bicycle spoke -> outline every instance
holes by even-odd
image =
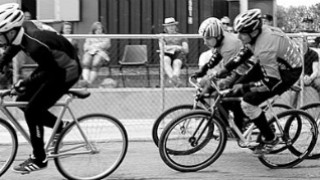
[[[210,119],[210,114],[201,113],[205,111],[196,111],[194,112],[187,113],[181,117],[179,117],[171,122],[165,129],[162,134],[159,143],[159,149],[161,157],[168,166],[176,170],[184,172],[192,171],[196,171],[204,168],[208,166],[214,162],[221,154],[225,146],[226,140],[226,133],[221,124],[215,120]],[[181,127],[185,128],[181,131]],[[197,112],[201,112],[198,115]]]
[[[89,143],[88,145],[85,140],[85,139],[80,132],[77,126],[74,124],[61,135],[61,139],[58,140],[58,147],[56,147],[56,155],[55,162],[59,171],[66,177],[72,179],[101,179],[112,173],[122,162],[126,154],[128,142],[128,138],[125,130],[121,123],[112,117],[105,115],[99,115],[96,114],[92,115],[88,115],[79,119],[81,129]],[[86,171],[82,171],[81,169],[86,169]]]

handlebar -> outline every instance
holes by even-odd
[[[216,83],[216,79],[215,81],[210,81],[211,85],[218,93],[219,94],[223,96],[224,96],[230,93],[231,91],[231,89],[229,88],[224,90],[220,90],[217,85]],[[198,90],[201,91],[202,88],[199,85],[196,81],[196,78],[195,78],[191,76],[189,78],[189,83],[193,86]]]
[[[18,95],[17,94],[17,93],[11,89],[5,89],[7,90],[0,91],[0,98],[2,99],[6,96]]]
[[[201,90],[201,88],[197,82],[196,83],[196,78],[195,78],[191,76],[189,78],[189,83],[193,86],[198,90]]]

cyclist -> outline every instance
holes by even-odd
[[[17,3],[8,3],[0,6],[0,45],[7,46],[6,50],[0,60],[0,69],[7,65],[17,53],[21,50],[31,57],[38,65],[35,71],[27,78],[23,80],[19,80],[13,87],[18,94],[17,101],[28,101],[28,105],[23,109],[29,130],[33,152],[29,159],[12,169],[16,172],[23,173],[28,173],[33,171],[42,169],[47,167],[47,160],[46,153],[44,149],[44,143],[43,136],[44,126],[53,127],[57,118],[47,110],[56,103],[78,80],[81,74],[81,66],[75,50],[68,40],[55,32],[38,29],[36,25],[30,21],[24,21],[24,15]],[[58,130],[61,131],[63,127],[61,125]]]
[[[230,71],[245,61],[253,54],[257,59],[257,64],[245,75],[236,82],[232,89],[233,94],[237,95],[241,95],[243,99],[237,109],[242,109],[245,115],[257,126],[264,138],[260,146],[255,149],[254,153],[259,154],[268,153],[279,141],[278,137],[277,137],[268,125],[265,114],[258,105],[277,94],[281,94],[290,88],[299,79],[302,69],[302,54],[300,53],[298,48],[290,38],[278,28],[269,26],[262,26],[261,9],[252,9],[238,15],[235,19],[234,24],[234,29],[238,34],[238,38],[245,44],[245,48],[241,50],[238,56],[229,61],[220,72],[216,73],[218,77]],[[241,115],[234,112],[235,117]]]
[[[199,34],[203,37],[205,45],[209,47],[212,52],[212,55],[209,61],[202,66],[199,70],[192,75],[192,77],[197,78],[203,77],[200,82],[200,85],[204,87],[203,91],[199,98],[204,95],[208,93],[212,93],[213,89],[210,85],[210,80],[212,73],[207,75],[208,69],[213,69],[213,74],[218,71],[231,59],[237,55],[237,54],[243,46],[241,41],[237,37],[234,33],[227,32],[223,29],[222,24],[220,20],[214,17],[210,17],[202,22],[199,28]],[[250,68],[253,62],[247,60],[248,63],[244,64],[236,69],[235,71],[231,72],[229,76],[222,79],[217,82],[220,89],[230,88],[236,80]],[[241,130],[242,124],[242,120],[235,120],[237,125]]]

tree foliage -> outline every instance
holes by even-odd
[[[287,32],[296,32],[300,30],[302,28],[301,23],[303,19],[304,18],[308,16],[312,18],[313,18],[313,27],[316,31],[320,31],[320,26],[319,28],[320,20],[320,3],[319,3],[309,7],[304,6],[300,6],[296,7],[291,6],[287,8],[282,6],[277,6],[277,14],[276,12],[277,20],[277,26],[281,28]]]

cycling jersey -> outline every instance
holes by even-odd
[[[263,84],[270,90],[274,88],[278,84],[282,81],[285,81],[280,71],[297,69],[302,67],[302,55],[296,45],[279,28],[267,26],[263,26],[260,34],[253,45],[248,45],[239,53],[238,57],[234,58],[225,66],[227,70],[231,70],[246,61],[252,54],[256,58],[259,63],[261,67],[261,71],[263,74],[262,81],[259,86]]]
[[[25,80],[25,84],[31,84],[37,81],[41,81],[48,76],[54,76],[57,72],[64,71],[66,72],[65,81],[68,82],[78,78],[81,73],[81,68],[80,63],[75,50],[68,40],[61,35],[55,32],[44,30],[39,29],[33,22],[29,21],[25,21],[22,26],[16,37],[12,43],[5,52],[0,63],[0,67],[2,67],[10,62],[15,55],[21,50],[22,50],[35,61],[38,65],[37,71],[32,74],[29,78]]]
[[[217,71],[220,71],[223,67],[227,65],[231,59],[235,58],[238,54],[238,53],[243,46],[242,42],[238,39],[234,33],[224,32],[225,34],[220,46],[217,48],[212,49],[212,56],[206,66],[207,69],[215,67],[213,68]],[[237,66],[236,72],[239,74],[244,74],[249,68],[251,66],[246,63],[241,64],[238,68]]]

